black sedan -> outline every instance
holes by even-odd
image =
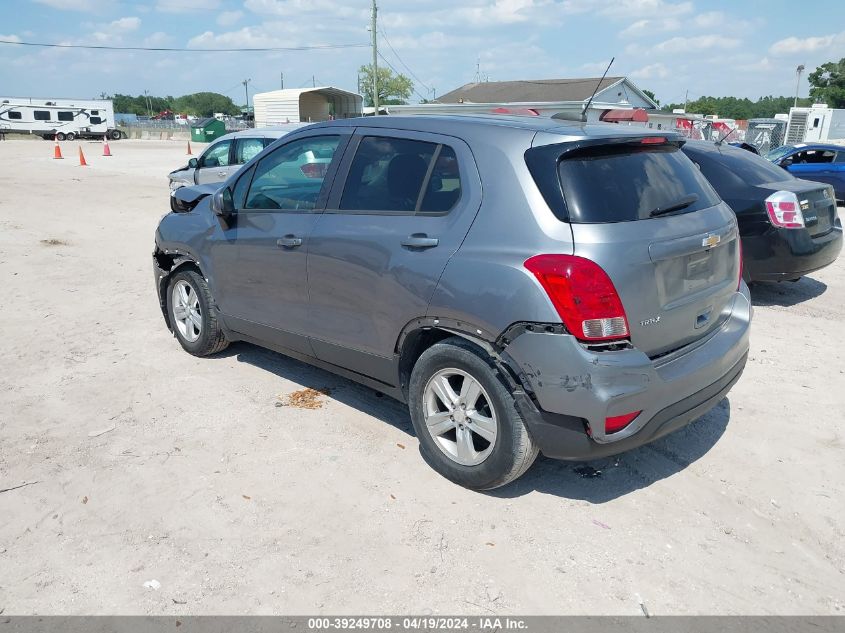
[[[796,280],[833,262],[841,251],[843,238],[841,221],[838,216],[833,188],[827,184],[798,179],[760,156],[728,145],[704,141],[690,141],[681,148],[698,167],[724,201],[732,207],[737,216],[743,250],[744,277],[747,282]]]

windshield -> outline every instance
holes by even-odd
[[[578,223],[596,223],[632,221],[649,218],[655,210],[671,208],[678,214],[711,207],[719,203],[720,198],[687,157],[674,145],[636,145],[627,143],[586,148],[565,155],[559,165],[559,175],[571,221]],[[681,200],[690,202],[679,206]]]
[[[709,150],[705,151],[697,151],[695,147],[685,146],[684,151],[699,167],[706,178],[719,190],[719,186],[723,183],[730,183],[739,188],[749,185],[756,186],[774,182],[779,182],[793,179],[793,175],[769,161],[748,151],[723,146],[718,152]]]
[[[765,156],[766,159],[773,162],[777,161],[795,149],[794,147],[789,145],[785,145],[770,151]]]

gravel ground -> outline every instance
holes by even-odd
[[[184,353],[165,327],[155,298],[150,259],[156,222],[167,209],[166,172],[186,162],[182,142],[122,141],[111,143],[113,158],[102,157],[100,143],[82,143],[90,167],[77,167],[77,144],[63,144],[65,161],[52,160],[51,142],[0,141],[0,317],[5,370],[0,375],[0,610],[8,614],[312,614],[316,613],[621,614],[731,614],[845,614],[845,463],[843,447],[845,360],[838,333],[845,318],[845,259],[797,283],[758,287],[750,360],[742,380],[717,408],[684,430],[645,448],[589,465],[601,473],[541,458],[517,484],[486,495],[449,484],[424,465],[404,406],[328,373],[247,344],[235,344],[216,358],[198,359]],[[305,393],[306,388],[331,390],[329,395]]]

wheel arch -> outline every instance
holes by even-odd
[[[207,280],[206,276],[197,260],[188,254],[172,251],[162,251],[157,248],[153,255],[158,274],[157,279],[158,291],[160,307],[167,327],[172,331],[173,327],[169,317],[168,306],[167,288],[170,279],[173,275],[185,270],[193,270]]]

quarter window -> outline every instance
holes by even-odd
[[[229,166],[229,157],[230,141],[225,141],[214,145],[204,154],[202,158],[201,167],[214,167]]]
[[[326,175],[334,158],[340,139],[337,135],[306,138],[290,142],[274,150],[259,162],[246,199],[245,209],[282,210],[310,210],[315,207]]]
[[[11,120],[21,120],[22,118],[22,113],[18,111],[12,111],[8,112],[8,118]]]
[[[34,119],[38,121],[49,121],[51,117],[49,111],[39,110],[34,110]]]
[[[74,113],[70,111],[61,111],[57,113],[58,121],[73,121],[74,117]]]
[[[365,137],[360,142],[348,174],[339,206],[340,210],[389,213],[444,212],[452,208],[460,196],[460,180],[456,157],[452,148],[434,143],[415,140],[384,137]]]

